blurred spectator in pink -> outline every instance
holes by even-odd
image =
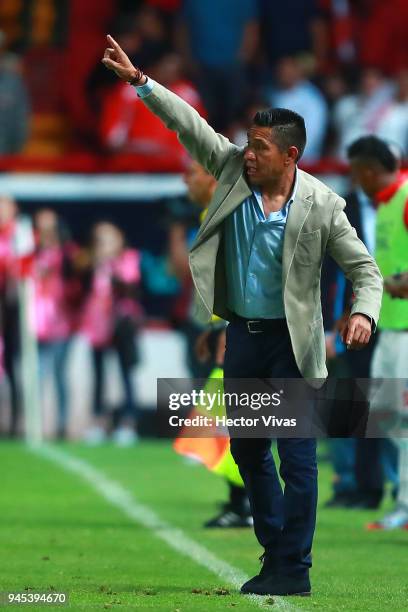
[[[328,111],[327,104],[321,92],[311,81],[306,78],[306,70],[300,57],[290,56],[281,57],[276,65],[275,78],[275,85],[267,91],[266,96],[270,106],[275,107],[287,108],[300,114],[304,118],[307,132],[307,144],[302,159],[305,163],[318,160],[321,156],[328,122]]]
[[[138,285],[140,281],[140,256],[138,251],[126,247],[123,232],[116,226],[107,222],[99,222],[93,229],[89,266],[84,281],[86,293],[82,313],[80,329],[91,345],[94,371],[93,425],[86,435],[86,440],[91,444],[98,444],[106,439],[108,425],[104,401],[104,394],[106,379],[104,365],[106,355],[112,348],[117,353],[125,398],[119,425],[112,436],[118,445],[129,445],[137,441],[136,424],[136,402],[131,378],[132,370],[138,359],[135,341],[136,326],[141,317],[141,309],[136,297]]]
[[[333,111],[333,120],[337,138],[336,156],[342,159],[346,159],[346,150],[349,144],[362,135],[377,132],[388,111],[393,95],[393,84],[385,78],[381,71],[376,68],[367,68],[362,73],[357,93],[348,95],[340,99],[335,105]]]
[[[6,40],[5,35],[0,29],[0,155],[5,155],[19,153],[23,148],[28,136],[30,112],[28,96],[26,88],[21,73],[21,67],[17,57],[7,53],[5,48]]]
[[[66,377],[66,369],[70,338],[75,328],[76,310],[79,299],[79,287],[74,275],[73,260],[77,250],[74,244],[69,241],[68,230],[55,212],[50,209],[41,209],[34,215],[34,225],[36,236],[36,246],[33,271],[35,292],[34,305],[34,322],[38,344],[40,368],[40,380],[44,380],[49,373],[54,379],[57,401],[57,436],[62,439],[66,436],[68,402],[68,391]]]
[[[0,199],[0,334],[2,338],[3,368],[9,385],[11,414],[9,430],[10,435],[14,436],[17,432],[18,419],[21,412],[21,391],[18,374],[18,359],[20,347],[19,316],[17,284],[18,280],[18,265],[15,253],[15,240],[18,216],[18,208],[16,202],[10,197],[2,195]]]
[[[149,157],[156,163],[159,158],[178,164],[180,170],[188,161],[185,150],[178,140],[175,133],[167,129],[161,121],[150,112],[137,95],[137,89],[125,83],[119,82],[113,90],[106,96],[102,114],[100,130],[103,144],[109,151],[124,154],[137,154]],[[205,117],[206,113],[198,93],[194,86],[183,77],[181,59],[176,53],[170,52],[165,54],[152,66],[148,70],[149,75],[178,95]]]
[[[184,0],[182,4],[181,19],[178,40],[183,57],[187,58],[191,74],[196,76],[196,81],[209,114],[209,122],[217,131],[225,131],[236,117],[237,113],[242,106],[246,83],[245,73],[254,58],[259,46],[258,0],[207,0],[201,3],[194,0]]]

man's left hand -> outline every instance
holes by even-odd
[[[361,350],[368,344],[371,336],[371,324],[368,318],[364,315],[358,314],[354,314],[347,321],[341,333],[342,340],[346,344],[348,349]]]

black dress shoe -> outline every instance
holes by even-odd
[[[243,509],[234,507],[229,504],[225,504],[222,512],[204,524],[204,528],[234,528],[253,527],[253,519],[252,515]]]
[[[259,574],[255,576],[242,585],[240,592],[243,594],[250,594],[254,592],[253,589],[264,580],[268,577],[270,577],[277,574],[277,565],[276,560],[273,555],[269,554],[265,552],[259,558],[262,564],[262,567]]]
[[[348,507],[352,500],[354,495],[353,490],[348,492],[339,492],[334,494],[332,498],[329,499],[324,505],[325,508],[343,508]]]
[[[311,596],[311,587],[309,577],[308,575],[299,577],[278,575],[271,575],[252,584],[251,590],[246,590],[245,593],[248,593],[259,595],[282,596]],[[242,589],[240,593],[244,593]]]
[[[350,499],[347,504],[347,508],[352,509],[371,510],[375,510],[379,508],[381,504],[382,498],[382,492],[379,493],[375,492],[356,492]]]

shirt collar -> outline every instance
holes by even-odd
[[[289,197],[282,208],[283,209],[287,206],[291,204],[294,200],[295,199],[298,187],[299,177],[297,166],[295,168],[295,178],[293,188]],[[262,209],[263,211],[262,202],[262,197],[260,189],[258,187],[254,187],[256,188],[253,188],[253,192],[259,204],[259,201]]]
[[[291,195],[288,201],[288,203],[290,203],[294,201],[298,188],[299,177],[297,165],[295,168],[295,179],[294,184]]]

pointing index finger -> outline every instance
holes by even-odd
[[[119,45],[112,36],[108,34],[107,37],[108,42],[115,48],[113,49],[120,50],[120,46]]]

